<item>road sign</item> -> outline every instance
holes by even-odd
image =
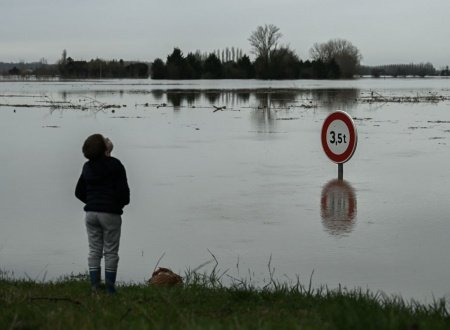
[[[344,111],[337,111],[330,114],[324,121],[321,134],[322,146],[326,155],[327,155],[329,159],[338,164],[342,164],[348,161],[353,156],[357,143],[357,132],[352,118]]]

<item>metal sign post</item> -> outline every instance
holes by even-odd
[[[343,180],[343,163],[339,163],[338,166],[338,178],[339,180]]]

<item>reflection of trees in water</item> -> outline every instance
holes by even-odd
[[[355,220],[357,212],[357,202],[356,193],[350,183],[344,180],[334,179],[323,186],[321,196],[321,216],[324,227],[330,234],[337,236],[343,236],[352,232],[355,224]]]
[[[248,103],[250,99],[250,93],[248,92],[237,92],[236,95],[237,99],[241,102],[244,103]]]
[[[228,108],[232,108],[248,104],[250,97],[250,93],[246,92],[226,91],[206,91],[205,94],[206,98],[210,105],[216,105],[225,106]]]
[[[210,91],[212,92],[206,92],[205,95],[206,98],[209,102],[212,105],[216,104],[217,100],[220,98],[221,94],[220,92],[214,92]]]
[[[260,108],[267,107],[269,103],[271,108],[284,108],[313,104],[320,108],[324,108],[328,110],[347,110],[357,106],[357,99],[359,95],[359,90],[355,89],[313,89],[311,90],[291,90],[270,92],[264,91],[255,93],[255,97]]]
[[[160,102],[165,92],[168,101],[173,107],[194,106],[203,101],[210,105],[226,106],[229,109],[239,107],[251,107],[260,109],[267,108],[273,109],[280,108],[288,109],[292,107],[296,107],[310,105],[328,110],[349,110],[357,105],[357,99],[359,95],[359,90],[355,89],[312,89],[308,90],[294,89],[272,90],[263,89],[257,90],[170,90],[166,91],[160,90],[153,90],[151,93],[156,102]]]
[[[170,92],[172,91],[168,91],[167,94],[167,100],[173,107],[178,108],[179,108],[183,106],[188,106],[190,107],[195,106],[201,97],[201,93],[199,92],[192,91],[186,92],[176,91]]]
[[[182,103],[184,97],[181,93],[177,92],[167,92],[167,98],[168,102],[170,102],[175,109],[178,110],[180,107]]]
[[[297,93],[278,91],[280,92],[256,92],[255,95],[256,101],[257,99],[258,108],[286,108],[290,105],[296,102],[298,95]]]
[[[313,100],[317,100],[320,106],[324,107],[328,110],[348,110],[354,108],[357,104],[357,99],[360,93],[358,89],[320,89],[316,90],[312,90],[311,96]]]
[[[252,111],[251,116],[251,118],[253,122],[256,126],[258,130],[258,132],[266,132],[264,133],[274,132],[274,131],[276,124],[275,115],[273,110],[266,108],[262,108],[264,109],[259,109]]]
[[[156,102],[157,100],[158,102],[162,100],[165,93],[164,90],[152,90],[151,92],[152,96]]]
[[[192,91],[166,91],[168,102],[177,107],[188,106],[190,107],[199,105],[202,102],[209,106],[215,105],[220,106],[225,106],[230,109],[237,106],[244,105],[248,105],[251,95],[249,92],[243,92],[225,91],[215,90],[197,91],[192,90]],[[154,100],[160,100],[163,96],[158,94],[158,98]],[[153,93],[152,91],[152,95],[155,96]]]
[[[194,106],[199,99],[201,98],[201,94],[198,92],[189,92],[184,95],[187,103],[190,107]]]

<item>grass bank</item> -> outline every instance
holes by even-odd
[[[105,294],[91,295],[87,278],[76,279],[68,277],[54,282],[41,283],[30,280],[17,280],[0,273],[0,329],[411,329],[450,329],[450,318],[442,301],[426,306],[412,302],[406,303],[400,298],[386,297],[382,295],[359,290],[348,290],[310,289],[299,284],[291,286],[284,285],[273,282],[269,287],[259,289],[252,287],[244,282],[225,287],[214,277],[189,274],[185,277],[185,285],[169,288],[130,284],[119,286],[117,295],[109,296]]]

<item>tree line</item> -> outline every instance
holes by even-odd
[[[3,66],[2,75],[47,77],[58,77],[66,79],[85,79],[130,78],[149,78],[149,64],[141,62],[126,62],[122,59],[109,61],[97,58],[89,61],[77,60],[67,56],[67,51],[64,50],[60,59],[56,64],[49,64],[43,59],[38,63],[28,64],[20,63],[13,66],[11,64]]]
[[[98,58],[87,61],[75,60],[68,56],[65,49],[56,65],[48,65],[45,60],[33,70],[22,70],[16,67],[9,70],[8,74],[19,75],[54,76],[79,79],[94,78],[147,78],[150,74],[153,79],[295,79],[327,79],[350,78],[356,74],[361,57],[359,50],[348,41],[339,39],[320,44],[315,44],[311,51],[311,60],[302,61],[295,52],[288,46],[279,46],[279,42],[282,35],[276,25],[257,26],[248,39],[250,43],[252,52],[256,56],[253,61],[241,49],[233,47],[222,50],[216,50],[208,54],[198,51],[185,56],[180,48],[174,48],[173,52],[167,56],[166,61],[158,58],[151,64],[151,69],[146,63],[138,62],[125,62],[121,60],[106,61]]]
[[[190,52],[185,56],[180,48],[175,47],[165,60],[157,58],[150,64],[142,62],[126,62],[122,60],[116,60],[108,61],[97,58],[89,61],[77,60],[67,56],[65,49],[60,59],[56,64],[50,65],[42,58],[40,63],[35,63],[31,66],[23,64],[11,67],[11,64],[0,66],[0,73],[4,74],[25,76],[32,75],[39,77],[46,76],[83,79],[90,78],[140,78],[165,79],[331,79],[352,78],[356,75],[370,75],[374,77],[387,76],[397,77],[408,76],[417,76],[421,77],[435,75],[450,76],[448,67],[438,72],[431,63],[386,65],[369,67],[360,65],[362,56],[358,48],[348,41],[343,39],[332,39],[327,42],[314,44],[309,51],[310,59],[302,61],[293,49],[286,45],[279,45],[282,34],[277,26],[270,24],[258,27],[253,31],[248,39],[255,60],[251,60],[249,55],[243,53],[242,49],[233,47],[208,53]]]
[[[227,57],[222,50],[222,59],[220,59],[220,51],[212,52],[206,55],[199,52],[189,53],[185,56],[180,48],[175,48],[167,57],[165,62],[160,58],[155,59],[151,67],[151,79],[283,79],[328,79],[351,78],[356,74],[362,57],[358,49],[348,41],[340,39],[332,40],[322,44],[315,44],[310,51],[312,59],[303,62],[289,46],[279,46],[279,41],[282,35],[276,25],[257,26],[248,39],[252,48],[252,52],[256,58],[253,62],[248,55],[238,51],[236,57],[233,46],[231,55],[226,49]]]
[[[310,79],[314,78],[321,79],[341,78],[341,71],[335,61],[325,62],[320,60],[304,61],[300,60],[294,52],[286,47],[282,47],[270,52],[271,61],[266,61],[262,58],[257,58],[253,62],[248,55],[243,55],[239,60],[222,62],[215,53],[210,53],[205,59],[196,53],[190,53],[185,57],[180,48],[174,48],[173,52],[167,56],[165,63],[162,59],[158,58],[152,63],[151,70],[151,78],[154,79]]]
[[[86,61],[78,61],[74,60],[70,57],[67,57],[67,53],[65,49],[58,64],[60,76],[64,78],[75,78],[79,79],[100,78],[148,78],[149,74],[149,68],[147,64],[138,62],[127,63],[121,59],[118,61],[115,60],[109,61],[98,59],[93,59],[88,62]]]
[[[59,75],[56,65],[52,65],[47,63],[46,59],[42,59],[38,62],[33,62],[27,63],[23,62],[15,63],[10,63],[0,62],[0,75],[7,76],[7,75],[22,76],[45,76],[54,77]]]
[[[417,64],[412,63],[408,64],[394,64],[390,65],[370,66],[361,66],[360,71],[360,75],[370,75],[373,77],[378,78],[383,76],[400,77],[405,77],[410,76],[414,77],[437,76],[449,76],[448,66],[444,69],[440,70],[436,70],[431,63],[421,63]]]

